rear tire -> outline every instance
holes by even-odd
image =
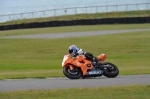
[[[118,76],[119,72],[119,71],[118,67],[111,63],[107,62],[103,63],[109,65],[111,65],[113,68],[113,70],[111,70],[105,69],[103,75],[109,78],[113,78],[117,76]]]
[[[67,77],[71,79],[79,79],[82,75],[81,69],[77,67],[75,67],[75,65],[73,70],[70,70],[69,66],[65,66],[63,69],[63,74]]]

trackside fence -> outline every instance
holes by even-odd
[[[81,7],[66,8],[58,9],[47,10],[32,12],[20,13],[14,14],[0,15],[0,22],[4,22],[8,21],[17,20],[24,19],[37,18],[52,17],[57,16],[72,15],[83,14],[100,13],[111,12],[128,11],[146,10],[149,10],[150,8],[150,3],[141,3],[139,4],[133,4],[117,5],[111,5],[101,6],[97,6]]]

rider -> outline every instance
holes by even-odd
[[[87,59],[91,61],[93,64],[95,61],[96,65],[95,63],[94,67],[98,67],[101,63],[97,58],[93,56],[93,54],[88,52],[84,52],[80,47],[79,49],[76,45],[72,45],[68,47],[70,48],[68,49],[71,56],[74,57],[78,56],[79,55],[84,55],[86,58]]]

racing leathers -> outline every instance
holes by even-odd
[[[94,67],[98,67],[101,63],[96,57],[94,57],[92,53],[88,52],[84,52],[83,49],[78,48],[77,50],[73,55],[73,57],[75,57],[79,55],[84,55],[86,58],[87,59],[91,61]]]

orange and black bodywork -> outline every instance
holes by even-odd
[[[62,62],[63,72],[65,76],[71,79],[79,79],[81,76],[82,78],[89,77],[95,77],[104,75],[105,76],[111,78],[115,77],[119,74],[119,70],[118,67],[113,64],[109,62],[104,62],[106,58],[106,55],[104,54],[100,54],[97,59],[101,61],[103,63],[99,65],[101,66],[95,67],[93,66],[96,66],[95,63],[92,62],[86,59],[84,55],[79,55],[76,57],[72,57],[68,54],[69,55],[65,55]]]
[[[93,67],[92,63],[90,63],[92,62],[88,60],[82,55],[80,55],[76,57],[72,57],[68,54],[69,55],[63,56],[65,57],[62,63],[62,67],[64,68],[65,66],[69,66],[72,71],[74,65],[75,66],[80,68],[82,72],[82,76],[84,76],[87,72],[87,71],[92,69]]]

